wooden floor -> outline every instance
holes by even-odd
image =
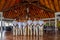
[[[13,36],[11,32],[5,32],[4,30],[2,37],[2,39],[1,38],[1,32],[0,35],[0,40],[55,40],[60,40],[60,32],[55,32],[57,33],[49,32],[43,34],[45,35],[41,36]]]

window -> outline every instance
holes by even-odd
[[[13,26],[14,25],[10,22],[9,21],[9,26]]]
[[[5,26],[8,26],[8,22],[5,22]]]

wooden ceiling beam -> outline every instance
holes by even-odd
[[[23,0],[16,0],[15,4],[17,4]]]
[[[15,5],[15,1],[17,0],[12,0],[12,1],[9,6],[10,7],[14,6]]]
[[[49,0],[44,0],[45,2],[44,8],[45,6],[46,8],[44,9],[47,9],[47,11],[50,10],[50,12],[55,12],[55,11],[51,9],[49,4]]]
[[[45,2],[45,6],[49,8],[50,8],[50,6],[48,2],[48,0],[44,0]]]
[[[44,0],[45,2],[46,7],[50,9],[52,8],[50,7],[52,7],[53,10],[55,8],[53,7],[52,6],[54,6],[50,3],[53,1],[49,0]],[[50,17],[49,13],[46,12],[46,18],[48,14],[48,17]],[[49,1],[50,1],[50,2],[49,3]]]
[[[20,6],[25,6],[27,5],[22,3],[18,3],[14,5],[15,6],[9,7],[7,10],[6,8],[2,10],[3,12],[8,11],[15,7],[19,5]]]
[[[3,10],[7,9],[12,1],[11,0],[7,0],[7,1],[3,9]]]
[[[60,0],[58,0],[59,9],[60,11]]]
[[[44,0],[40,0],[40,2],[42,5],[46,5],[45,4]]]
[[[50,10],[51,8],[54,12],[55,10],[54,5],[52,1],[53,0],[48,0],[49,6],[50,4]]]
[[[5,0],[1,0],[0,5],[0,11],[2,11],[2,9],[5,3]]]
[[[51,12],[56,12],[52,10],[45,6],[41,5],[38,7],[41,8],[46,11]]]
[[[20,2],[20,0],[5,0],[5,3],[2,9],[3,12],[4,10],[8,9],[17,4]],[[18,2],[18,3],[17,3],[17,2]]]
[[[58,0],[54,0],[54,5],[57,12],[60,11],[58,3]]]
[[[41,9],[48,11],[52,11],[52,10],[45,8],[44,7],[40,5],[35,5],[39,7],[39,8],[43,8]],[[10,0],[9,2],[4,8],[6,8],[8,7],[11,2]],[[3,10],[3,11],[7,11],[11,9],[12,7],[9,8],[4,10],[3,8]],[[18,4],[20,3],[16,4],[15,6],[20,5],[25,5],[22,3]],[[44,1],[45,0],[43,0],[43,1]],[[45,3],[44,2],[44,4],[45,4]],[[7,5],[8,5],[8,6],[7,7]],[[13,7],[14,7],[14,6],[13,5]]]

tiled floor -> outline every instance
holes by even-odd
[[[44,33],[44,35],[43,36],[13,36],[11,32],[3,32],[3,36],[2,36],[2,39],[1,39],[1,35],[0,35],[0,40],[60,40],[60,33],[59,32],[53,33],[53,32],[50,32],[50,33]],[[1,33],[0,33],[1,34]]]

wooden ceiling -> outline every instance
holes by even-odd
[[[7,18],[13,18],[13,19],[17,18],[26,19],[26,15],[28,15],[29,15],[29,17],[33,19],[34,18],[40,18],[38,19],[46,18],[50,18],[54,17],[54,12],[49,12],[45,10],[44,10],[41,8],[39,8],[35,5],[30,4],[29,7],[29,13],[27,14],[26,7],[26,5],[21,5],[23,6],[19,5],[21,6],[18,5],[12,8],[8,11],[4,12],[4,17]],[[6,16],[6,14],[7,14],[7,15]]]
[[[54,11],[55,12],[60,12],[60,0],[40,0],[40,4],[41,4]]]
[[[0,0],[0,11],[3,11],[10,8],[11,7],[19,3],[21,0]]]
[[[60,12],[60,0],[38,0],[40,4],[39,8],[37,5],[31,5],[29,6],[29,10],[30,12],[29,12],[29,15],[31,18],[51,18],[54,17],[54,14],[55,12]],[[22,0],[0,0],[0,11],[4,12],[4,14],[3,14],[5,18],[16,18],[16,17],[22,18],[23,17],[23,18],[26,17],[26,6],[25,5],[20,5],[21,2],[22,2]],[[49,12],[48,10],[52,10]],[[46,8],[47,10],[45,10]],[[35,1],[37,1],[35,0]],[[28,0],[29,1],[29,0]],[[30,0],[31,1],[31,0]],[[33,0],[34,1],[34,0]],[[42,6],[41,6],[42,5]],[[43,8],[44,8],[44,9]]]

